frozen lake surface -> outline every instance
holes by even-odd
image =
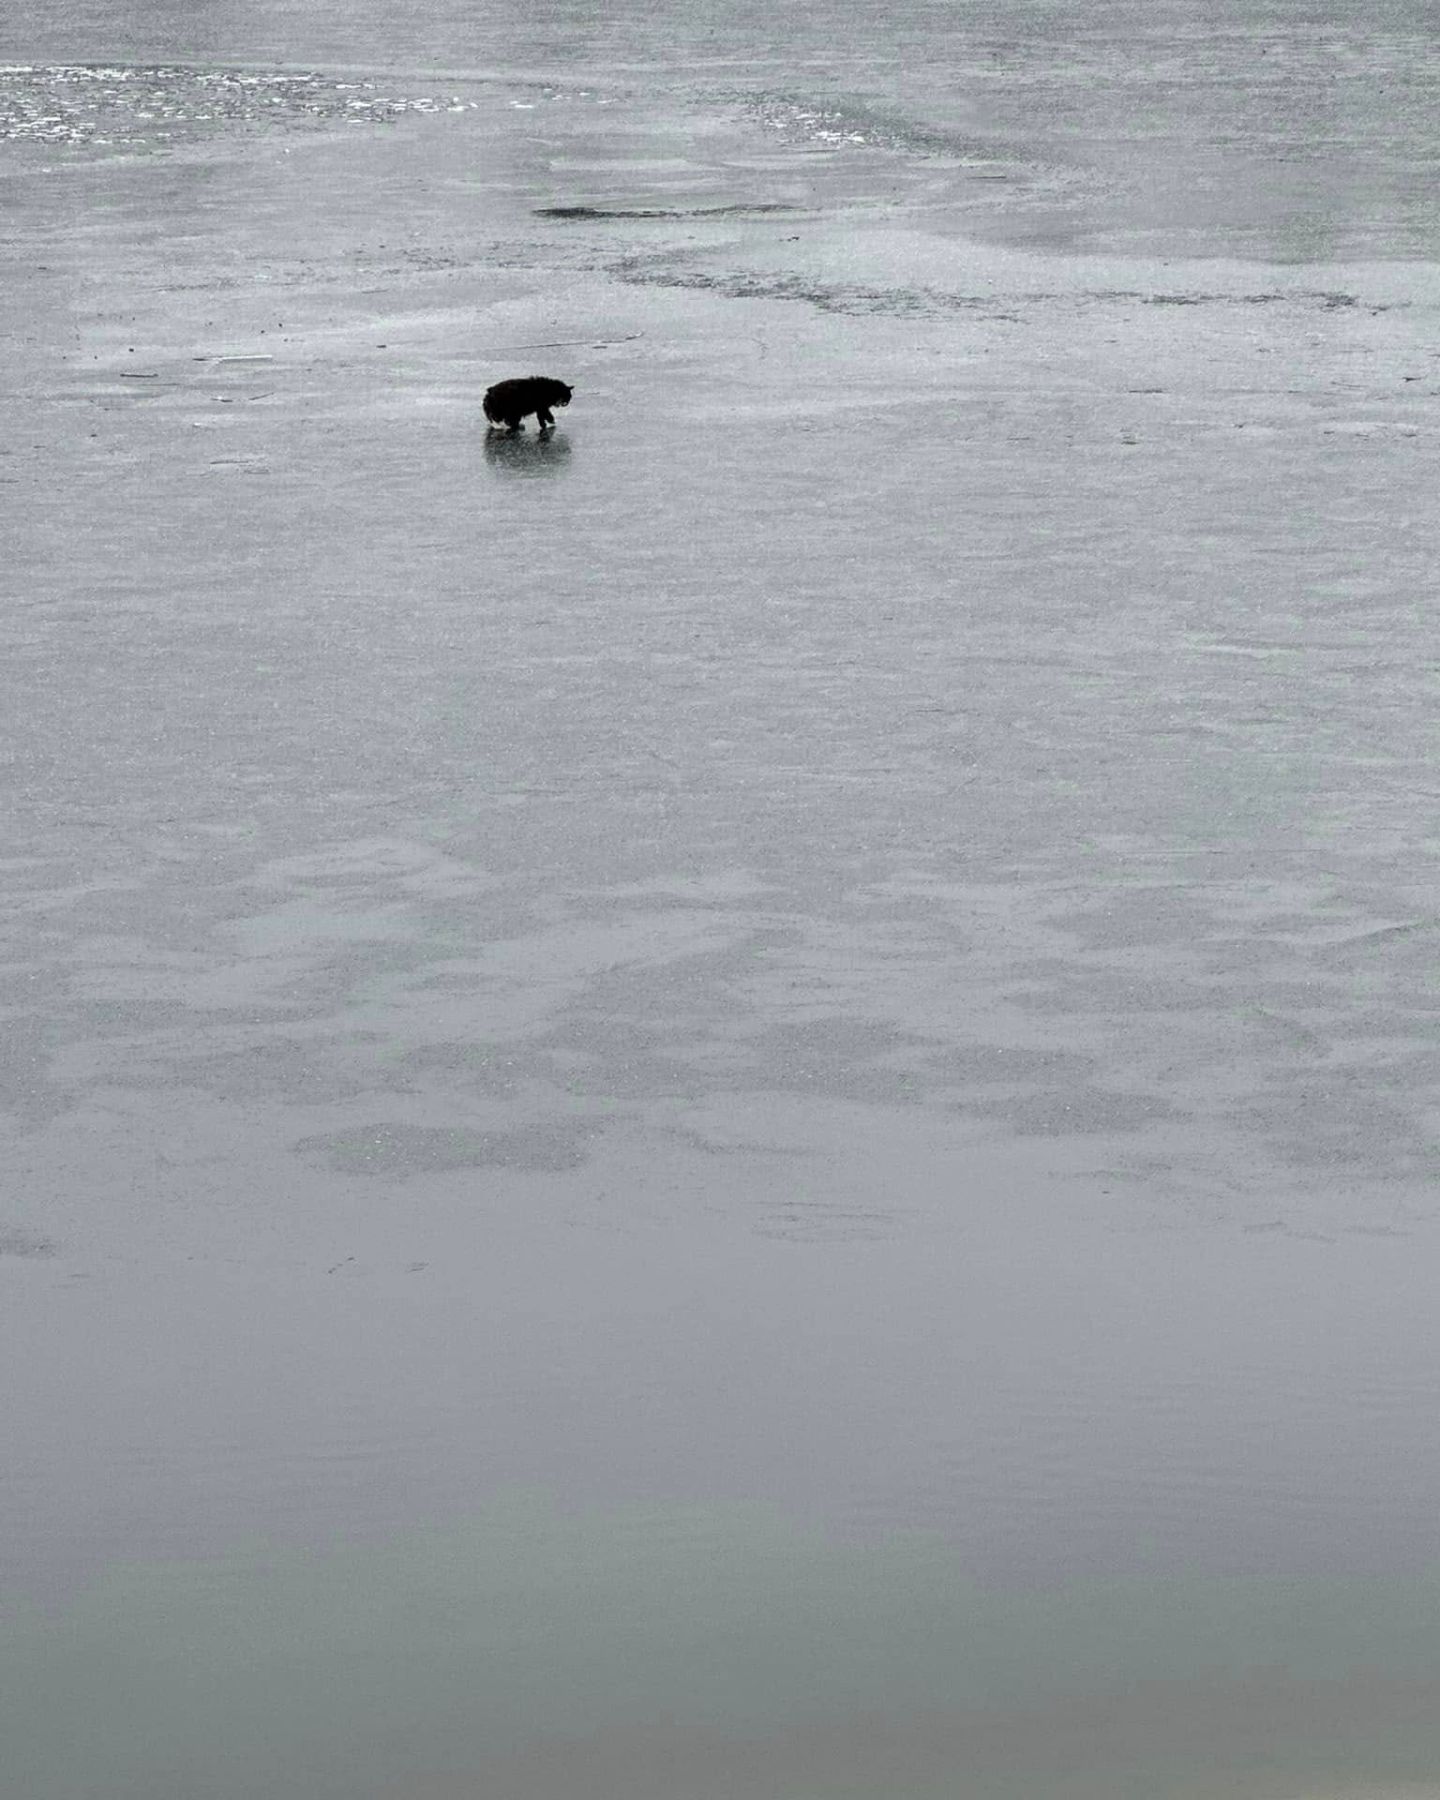
[[[381,5],[11,3],[0,39],[0,317],[12,394],[0,456],[2,802],[0,1735],[15,1800],[1434,1800],[1440,1793],[1436,876],[1440,53],[1420,5],[754,6]],[[576,385],[553,437],[486,438],[483,388],[533,368]]]

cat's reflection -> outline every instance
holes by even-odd
[[[518,432],[488,431],[484,440],[484,451],[487,462],[498,472],[526,476],[554,475],[564,468],[571,454],[571,445],[565,433],[553,430],[531,435],[523,430]]]

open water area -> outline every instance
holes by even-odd
[[[0,1795],[26,1800],[1431,1800],[1440,1795],[1440,1226],[1437,1222],[1437,478],[1440,474],[1440,46],[1420,0],[738,4],[11,0],[0,20],[0,321],[8,394],[0,458],[0,1104]],[[575,384],[553,436],[487,437],[478,402],[491,381],[534,371]]]

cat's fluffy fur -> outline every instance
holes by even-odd
[[[533,413],[541,430],[549,429],[554,423],[552,407],[569,405],[573,391],[570,386],[556,379],[538,376],[507,379],[489,388],[483,398],[483,410],[492,426],[502,426],[512,431],[520,430],[524,418]]]

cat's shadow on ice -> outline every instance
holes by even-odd
[[[558,474],[565,466],[571,454],[571,445],[565,433],[556,430],[533,435],[523,430],[518,432],[488,431],[484,440],[484,451],[487,463],[498,472],[514,475],[535,476]]]

